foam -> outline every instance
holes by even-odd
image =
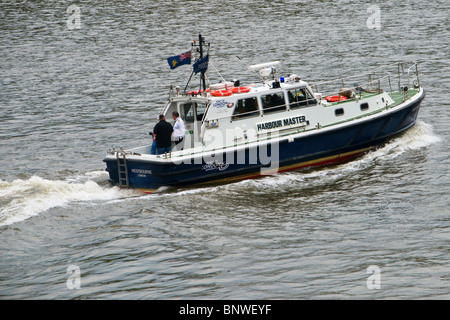
[[[65,206],[72,202],[83,201],[96,201],[116,199],[137,195],[131,190],[121,190],[116,187],[109,187],[105,188],[88,178],[91,174],[84,176],[78,178],[89,180],[82,182],[74,182],[72,177],[65,180],[50,180],[42,178],[38,176],[33,176],[26,180],[18,179],[11,182],[4,181],[0,181],[0,226],[7,225],[28,219],[52,208],[61,206]]]

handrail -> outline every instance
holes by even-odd
[[[419,80],[418,68],[418,64],[416,63],[415,63],[409,67],[408,70],[408,83],[414,85],[414,83],[411,83],[415,80],[417,80],[417,84],[418,86],[420,85]],[[411,69],[415,66],[415,77],[412,78],[412,80],[410,80],[410,73]]]
[[[316,83],[312,82],[308,82],[315,86],[319,85],[322,85],[332,83],[336,81],[340,81],[359,77],[367,75],[371,75],[375,74],[377,70],[384,68],[384,69],[391,66],[397,66],[402,65],[406,63],[412,63],[411,67],[410,68],[418,64],[415,62],[396,62],[398,63],[394,63],[377,67],[373,69],[368,72],[346,77],[341,77],[330,80],[325,81]],[[385,73],[389,74],[388,72]]]
[[[403,61],[405,62],[397,62],[390,64],[384,65],[377,67],[376,67],[373,69],[372,69],[371,73],[374,73],[374,71],[382,68],[386,68],[388,67],[402,65],[407,64],[411,64],[413,65],[418,64],[414,61],[408,61],[410,62]]]
[[[378,89],[381,89],[381,84],[382,80],[388,79],[390,82],[390,78],[391,76],[389,73],[379,78],[374,79],[370,78],[369,84],[371,84],[375,82],[378,82]],[[345,89],[352,90],[358,90],[362,88],[360,85],[356,85],[358,86],[352,86]],[[338,91],[333,91],[324,94],[325,96],[338,94],[342,91],[340,90]],[[317,91],[317,84],[313,86],[315,86]],[[342,79],[337,79],[333,81],[341,80]]]

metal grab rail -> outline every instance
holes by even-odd
[[[321,92],[322,97],[331,96],[344,96],[341,92],[348,91],[359,91],[360,95],[360,99],[362,96],[362,92],[373,93],[382,93],[384,85],[389,86],[390,93],[392,91],[391,76],[392,75],[388,74],[384,76],[376,79],[369,78],[368,84],[368,88],[364,89],[361,85],[357,84],[353,86],[339,89],[339,91]],[[317,85],[314,86],[316,90],[315,94],[319,93]],[[387,84],[383,85],[387,79]],[[345,102],[346,100],[342,101],[336,101],[339,102]],[[372,85],[377,82],[376,86]]]
[[[378,87],[380,90],[380,83],[383,79],[388,78],[389,80],[389,86],[392,93],[391,73],[383,71],[380,76],[379,70],[388,68],[393,66],[397,66],[397,72],[399,87],[399,91],[401,91],[402,81],[401,82],[402,75],[408,75],[407,84],[413,84],[413,81],[417,81],[417,85],[419,85],[419,80],[417,64],[416,62],[398,62],[391,64],[377,67],[368,72],[357,75],[350,76],[337,78],[330,80],[315,83],[311,82],[310,86],[314,88],[316,93],[319,92],[319,86],[324,86],[335,83],[338,83],[345,87],[345,80],[360,78],[363,82],[363,77],[368,77],[368,81],[367,83],[369,87],[372,87],[374,83],[378,82]],[[412,79],[410,79],[411,71],[412,67],[416,67],[415,77]],[[405,72],[405,65],[410,65],[409,67],[407,66],[407,72]],[[359,86],[353,86],[353,89],[357,88]]]
[[[408,70],[408,83],[414,85],[414,81],[417,81],[417,86],[420,86],[419,77],[418,69],[418,65],[419,64],[415,63],[409,67]],[[410,77],[411,73],[410,72],[413,67],[415,67],[415,76],[410,81]]]

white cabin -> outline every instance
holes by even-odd
[[[178,111],[186,126],[184,150],[192,148],[202,151],[219,149],[241,145],[268,139],[273,134],[279,136],[290,135],[338,124],[383,110],[394,102],[388,93],[384,92],[357,94],[347,100],[338,102],[327,102],[319,93],[314,93],[310,86],[296,75],[292,75],[274,80],[264,79],[264,83],[250,85],[243,87],[234,86],[233,82],[222,83],[211,85],[207,93],[192,93],[188,95],[178,94],[170,97],[165,109],[164,113],[168,119],[173,111]],[[272,75],[265,68],[260,74],[265,77]]]

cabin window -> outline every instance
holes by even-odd
[[[232,119],[238,119],[259,115],[258,102],[256,97],[255,97],[250,98],[237,100]]]
[[[342,108],[337,108],[339,109],[335,109],[335,114],[336,116],[340,116],[344,115],[344,109]]]
[[[185,103],[187,104],[182,104],[180,105],[181,117],[186,123],[193,123],[195,118],[194,106],[193,103]]]
[[[206,111],[207,105],[204,103],[197,103],[197,115],[196,117],[197,121],[202,121],[204,115]]]
[[[186,103],[180,104],[180,110],[181,118],[187,123],[193,123],[195,120],[200,121],[202,120],[206,110],[207,106],[205,103],[204,103],[188,102],[190,103]]]
[[[369,104],[367,103],[361,103],[360,106],[361,111],[365,111],[369,109]]]
[[[277,92],[279,93],[275,93],[261,96],[261,99],[263,108],[263,112],[266,113],[281,111],[286,110],[286,105],[283,92]]]
[[[313,96],[307,89],[303,88],[299,89],[289,90],[288,92],[288,96],[290,107],[290,109],[294,109],[296,108],[314,105],[318,104],[316,100]]]

